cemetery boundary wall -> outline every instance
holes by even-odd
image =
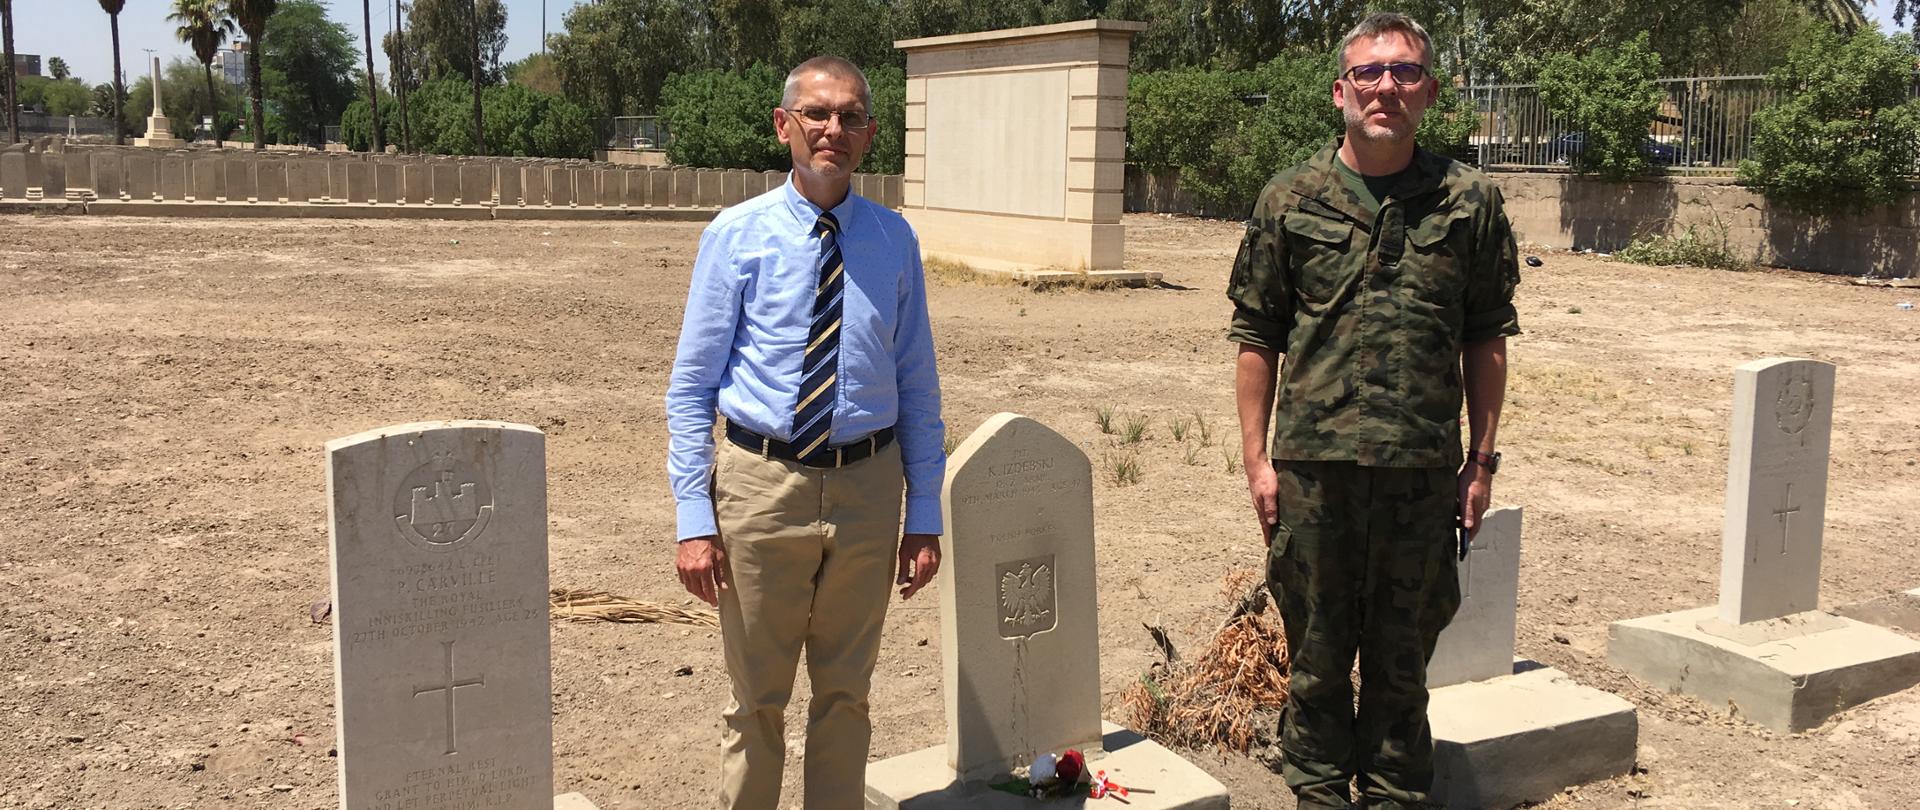
[[[1506,210],[1521,241],[1551,248],[1616,252],[1643,235],[1683,233],[1690,225],[1703,237],[1718,239],[1718,229],[1725,226],[1728,246],[1735,256],[1760,264],[1844,275],[1895,278],[1920,278],[1920,192],[1895,205],[1851,215],[1820,217],[1794,212],[1767,200],[1763,194],[1726,178],[1668,177],[1613,183],[1563,173],[1492,172],[1505,196]],[[1173,175],[1151,176],[1129,165],[1125,203],[1128,211],[1240,218],[1247,212],[1211,210],[1183,191]]]
[[[0,210],[194,217],[368,217],[474,219],[572,219],[623,218],[697,219],[775,188],[786,181],[787,172],[632,166],[576,160],[328,153],[255,152],[249,149],[157,149],[59,143],[55,141],[32,147],[22,144],[0,152]],[[897,210],[905,199],[900,175],[856,174],[854,192]]]

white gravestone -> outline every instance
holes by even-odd
[[[942,538],[941,598],[946,744],[869,765],[868,808],[1026,808],[1030,800],[985,788],[1042,753],[1077,748],[1087,755],[1090,769],[1109,771],[1120,784],[1151,789],[1133,794],[1134,810],[1227,807],[1225,787],[1174,753],[1101,720],[1099,642],[1091,461],[1077,446],[1041,423],[1006,412],[990,418],[950,455],[943,495],[947,532]]]
[[[1835,385],[1835,366],[1812,360],[1774,358],[1745,364],[1736,369],[1724,530],[1719,619],[1734,626],[1818,609],[1821,547]]]
[[[1472,681],[1485,680],[1512,674],[1516,627],[1522,512],[1517,507],[1487,511],[1470,545],[1470,554],[1457,566],[1462,604],[1439,638],[1436,649],[1427,669],[1427,686],[1431,689]]]
[[[543,809],[553,807],[544,435],[532,427],[495,422],[433,422],[378,429],[328,443],[341,808],[345,810],[450,810],[467,807]]]
[[[1568,787],[1624,774],[1633,767],[1637,749],[1637,718],[1633,705],[1617,697],[1577,683],[1561,671],[1522,660],[1517,665],[1514,657],[1522,517],[1519,507],[1486,512],[1466,559],[1458,566],[1462,605],[1440,637],[1426,674],[1430,695],[1428,715],[1435,743],[1433,798],[1451,807],[1503,807],[1550,798]]]
[[[1849,707],[1920,683],[1920,644],[1887,630],[1818,610],[1819,576],[1835,376],[1833,365],[1811,360],[1773,357],[1736,368],[1724,525],[1720,600],[1718,605],[1617,622],[1610,627],[1609,662],[1656,686],[1690,694],[1713,706],[1727,706],[1747,720],[1784,732],[1805,731]]]

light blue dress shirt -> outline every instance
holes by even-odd
[[[807,201],[789,180],[784,186],[722,211],[702,235],[666,402],[669,435],[668,472],[676,503],[678,540],[717,534],[710,488],[716,412],[738,425],[782,441],[790,441],[824,242],[812,233],[822,209]],[[895,212],[851,193],[832,211],[841,226],[839,238],[846,276],[831,445],[845,444],[890,426],[895,427],[905,470],[905,533],[940,534],[943,528],[940,495],[944,474],[944,427],[919,245],[909,225]]]

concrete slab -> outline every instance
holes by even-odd
[[[1747,720],[1786,733],[1813,728],[1846,708],[1920,684],[1920,641],[1844,617],[1839,627],[1748,645],[1703,631],[1700,626],[1717,616],[1718,607],[1708,607],[1612,623],[1607,657],[1611,663],[1661,688],[1692,695],[1714,706],[1728,706]]]
[[[530,208],[494,208],[493,218],[499,220],[580,221],[602,221],[611,220],[677,222],[707,222],[718,214],[719,209],[708,208],[658,209],[576,208]]]
[[[1092,771],[1106,770],[1112,779],[1132,791],[1125,806],[1130,810],[1229,810],[1228,790],[1217,780],[1178,755],[1132,731],[1109,722],[1103,724],[1103,747],[1106,753],[1088,762]],[[1086,804],[1086,800],[1041,801],[993,790],[984,783],[957,783],[947,760],[945,744],[869,764],[866,779],[866,809],[873,810],[1014,810]]]
[[[1884,627],[1911,635],[1920,636],[1920,587],[1912,590],[1838,608],[1835,612],[1845,617]]]
[[[464,208],[448,206],[422,207],[398,207],[300,202],[279,203],[263,201],[259,204],[244,206],[207,205],[174,201],[160,202],[135,202],[101,201],[85,204],[87,214],[212,219],[260,219],[281,218],[304,219],[453,220],[475,221],[492,219],[490,210],[484,207]]]
[[[1522,661],[1517,674],[1440,688],[1430,692],[1429,719],[1435,743],[1433,799],[1443,806],[1458,808],[1505,807],[1551,798],[1567,787],[1627,774],[1637,761],[1637,717],[1633,705],[1619,697],[1576,683],[1562,671]]]

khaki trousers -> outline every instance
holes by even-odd
[[[804,806],[809,810],[856,810],[864,804],[864,776],[871,733],[868,698],[897,557],[904,479],[898,443],[840,470],[822,470],[758,455],[722,439],[717,456],[713,489],[717,522],[730,565],[731,587],[721,593],[719,606],[725,658],[733,693],[724,717],[721,806],[735,810],[774,810],[778,806],[786,751],[784,717],[803,648],[812,685],[804,754]]]

